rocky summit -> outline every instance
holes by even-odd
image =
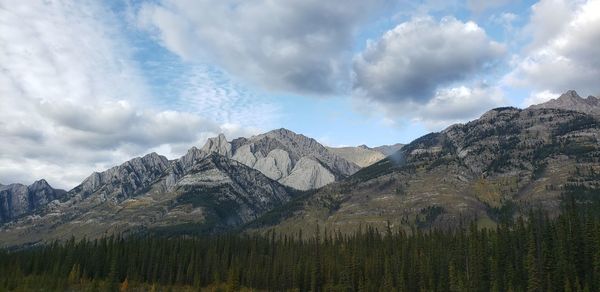
[[[4,223],[34,212],[51,202],[62,199],[66,196],[66,191],[52,188],[44,179],[41,179],[28,186],[21,184],[0,185],[0,223]]]
[[[316,189],[335,181],[346,177],[359,170],[360,166],[341,157],[330,151],[314,139],[298,134],[286,129],[279,129],[249,138],[239,138],[229,142],[222,134],[217,137],[209,139],[201,150],[208,153],[213,152],[233,159],[260,171],[268,177],[290,187],[300,190]]]
[[[585,113],[595,115],[600,115],[600,101],[597,97],[591,96],[584,98],[580,97],[575,90],[569,90],[557,98],[541,104],[533,105],[529,108],[551,108],[558,109],[571,110]]]

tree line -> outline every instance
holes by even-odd
[[[266,235],[230,234],[201,237],[116,236],[92,240],[74,240],[16,251],[0,251],[0,290],[19,291],[40,290],[83,290],[94,291],[140,289],[166,291],[170,289],[196,291],[205,290],[226,291],[253,290],[284,291],[600,291],[600,208],[597,203],[583,204],[571,197],[558,217],[550,218],[542,211],[532,211],[526,217],[500,223],[495,229],[479,229],[473,224],[452,230],[415,230],[410,234],[388,227],[385,231],[367,227],[353,234],[323,231],[308,235],[300,233],[290,236],[272,232]]]

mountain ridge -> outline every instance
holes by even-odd
[[[92,238],[115,233],[164,232],[221,232],[247,225],[250,232],[274,229],[284,233],[313,228],[317,222],[331,229],[350,232],[365,224],[383,228],[388,223],[397,228],[448,228],[465,220],[475,220],[480,227],[491,227],[502,218],[518,216],[535,205],[553,214],[557,212],[561,195],[574,189],[592,194],[599,192],[600,154],[600,121],[598,116],[571,109],[554,108],[550,105],[524,109],[509,107],[492,109],[469,123],[452,125],[441,131],[425,135],[406,145],[391,145],[386,149],[399,148],[392,154],[362,168],[313,139],[282,128],[247,138],[242,137],[228,141],[223,134],[208,139],[202,148],[192,147],[178,159],[172,160],[154,153],[132,159],[102,172],[93,173],[58,200],[47,202],[42,207],[0,225],[0,241],[7,245],[62,239],[74,234]],[[372,153],[377,149],[361,145],[349,150]],[[569,92],[562,98],[581,102],[575,92]],[[303,193],[289,187],[299,185],[310,191]]]
[[[238,138],[229,142],[223,134],[209,139],[201,150],[205,152],[215,152],[245,164],[259,170],[269,177],[278,181],[287,186],[300,190],[306,190],[318,188],[332,182],[348,176],[359,170],[359,166],[329,151],[316,140],[283,128],[281,128],[247,138]]]
[[[530,106],[530,108],[536,109],[543,108],[551,108],[568,110],[572,110],[594,115],[600,115],[600,99],[591,95],[586,98],[579,96],[575,90],[570,90],[558,96],[559,97],[540,104]]]
[[[595,173],[600,173],[600,122],[597,117],[577,111],[548,108],[519,109],[510,107],[491,109],[478,119],[462,124],[452,125],[442,131],[425,135],[405,146],[397,153],[359,171],[348,178],[321,188],[294,209],[293,216],[282,216],[266,225],[254,225],[251,229],[262,231],[274,229],[284,233],[294,233],[301,229],[308,232],[318,223],[328,229],[351,233],[366,224],[385,229],[387,225],[409,231],[413,228],[447,228],[466,220],[474,220],[481,227],[493,227],[500,218],[519,216],[535,205],[553,214],[558,212],[561,195],[576,189],[584,189],[587,193],[600,195],[599,179]],[[271,213],[270,218],[278,218]]]
[[[81,184],[70,191],[65,201],[47,205],[36,213],[5,224],[0,226],[1,242],[6,245],[43,242],[67,238],[71,236],[95,238],[104,234],[146,232],[152,232],[166,228],[183,229],[187,232],[199,231],[211,233],[230,229],[254,219],[274,208],[292,199],[295,194],[292,190],[267,177],[259,171],[216,153],[206,153],[195,148],[166,166],[162,164],[165,158],[152,154],[136,158],[101,173],[93,174]],[[138,180],[139,173],[157,174],[144,180]],[[164,169],[159,175],[155,169]],[[84,187],[88,185],[95,188]]]

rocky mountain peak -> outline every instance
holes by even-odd
[[[169,160],[165,157],[153,152],[142,157],[136,157],[120,165],[111,168],[103,172],[95,172],[83,181],[81,184],[69,192],[73,195],[79,195],[82,197],[86,197],[95,193],[99,193],[104,197],[114,198],[116,200],[122,200],[134,195],[137,191],[146,187],[156,180],[170,165]]]
[[[245,165],[260,171],[269,178],[291,187],[303,190],[317,188],[333,181],[337,178],[345,177],[357,171],[359,166],[330,152],[322,145],[313,139],[284,128],[281,128],[248,138],[239,138],[229,142],[223,134],[209,139],[196,156],[201,157],[210,153],[216,153],[225,157],[230,158]],[[313,178],[310,179],[300,178],[304,176]],[[303,163],[298,163],[304,158]]]
[[[206,153],[210,153],[215,152],[219,154],[227,157],[231,157],[232,153],[232,149],[231,145],[227,140],[224,134],[220,133],[217,137],[209,138],[205,144],[202,149],[202,151]]]
[[[29,186],[29,188],[40,189],[47,188],[51,188],[50,184],[44,179],[41,179],[34,182],[34,183]]]
[[[590,96],[586,98],[582,98],[575,90],[570,90],[562,94],[560,97],[559,97],[538,105],[533,105],[529,108],[537,109],[538,108],[547,108],[558,109],[571,110],[581,112],[588,114],[596,115],[600,115],[600,100],[594,96]]]
[[[581,99],[581,98],[575,90],[568,90],[568,91],[562,94],[559,98],[560,99],[568,99],[572,100],[573,99],[577,99],[575,100]]]
[[[66,191],[52,188],[45,179],[41,179],[28,186],[21,184],[12,184],[0,187],[0,223],[9,221],[17,217],[34,212],[39,209],[45,206],[52,201],[64,198]]]

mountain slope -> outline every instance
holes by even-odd
[[[6,222],[13,220],[18,217],[30,214],[43,207],[54,200],[60,200],[65,197],[66,191],[52,188],[45,180],[41,179],[28,186],[20,184],[0,185],[0,224]]]
[[[95,172],[87,178],[79,185],[69,192],[73,196],[78,196],[82,198],[95,194],[103,200],[110,199],[117,203],[137,194],[141,190],[143,190],[153,183],[169,167],[170,163],[166,157],[159,155],[154,152],[143,157],[138,157],[100,173]]]
[[[364,145],[361,145],[356,147],[326,147],[329,151],[361,167],[366,167],[386,157],[383,153],[371,149]]]
[[[385,156],[389,156],[393,154],[399,150],[404,146],[404,144],[398,143],[391,145],[384,145],[372,148],[371,149],[379,152],[385,155]]]
[[[279,129],[249,138],[238,138],[228,143],[224,135],[209,139],[202,149],[205,152],[214,152],[233,159],[260,171],[270,178],[276,180],[285,185],[300,190],[305,190],[318,188],[337,180],[347,177],[359,170],[359,166],[340,157],[329,151],[315,140],[295,133],[286,129]]]
[[[493,226],[495,221],[524,212],[531,207],[541,207],[553,213],[558,211],[561,194],[576,189],[600,195],[598,188],[600,184],[600,121],[591,115],[567,110],[555,109],[533,109],[500,108],[489,111],[479,119],[465,124],[454,125],[441,132],[424,136],[403,147],[398,153],[361,170],[341,182],[326,186],[307,199],[291,216],[282,216],[274,228],[284,232],[294,232],[300,229],[310,229],[318,222],[330,229],[351,231],[366,225],[374,225],[383,228],[390,222],[394,227],[450,227],[464,221],[475,220],[482,226]]]
[[[95,173],[67,194],[68,200],[49,205],[32,216],[27,216],[6,224],[0,228],[0,242],[5,245],[31,244],[41,241],[45,242],[57,239],[66,239],[72,236],[94,238],[108,234],[149,232],[188,233],[208,233],[228,230],[245,223],[290,200],[294,193],[256,170],[216,153],[207,153],[193,147],[181,158],[170,162],[163,157],[153,153],[130,161],[101,173]]]

